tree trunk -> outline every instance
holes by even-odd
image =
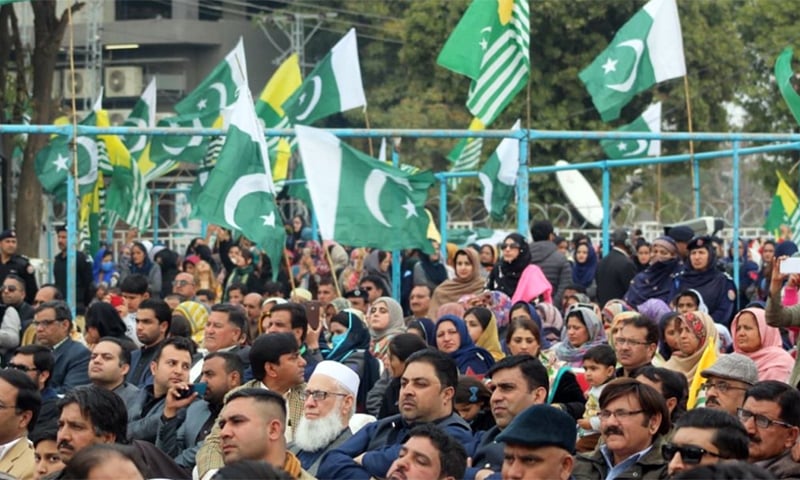
[[[31,105],[32,109],[32,125],[50,124],[53,120],[56,107],[52,100],[52,81],[59,49],[68,24],[68,13],[65,9],[60,18],[55,16],[56,0],[38,0],[30,3],[34,14],[34,23],[35,45],[32,57],[33,92]],[[48,142],[48,136],[41,134],[30,134],[24,153],[16,207],[16,227],[20,253],[31,256],[38,256],[44,205],[41,186],[35,172],[35,156]],[[82,7],[84,3],[76,3],[70,7],[73,13]]]

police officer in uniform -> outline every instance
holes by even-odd
[[[25,301],[32,305],[38,288],[34,274],[35,270],[29,261],[27,257],[16,254],[17,248],[17,240],[15,231],[12,229],[8,229],[0,233],[0,284],[4,281],[7,275],[11,273],[15,274],[24,280],[26,293]]]

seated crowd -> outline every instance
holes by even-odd
[[[294,218],[286,247],[287,264],[273,270],[266,255],[246,240],[214,226],[208,230],[217,240],[194,239],[183,256],[129,235],[117,261],[110,249],[79,256],[76,315],[64,300],[64,279],[39,287],[24,275],[13,232],[0,232],[0,269],[3,302],[0,350],[0,477],[24,479],[130,478],[207,479],[253,478],[298,479],[587,479],[800,478],[800,367],[793,344],[800,326],[799,275],[781,275],[778,263],[798,250],[790,240],[765,242],[760,250],[763,265],[722,252],[719,240],[677,226],[651,242],[620,229],[612,233],[610,251],[602,256],[585,234],[568,241],[555,235],[549,222],[534,222],[530,241],[514,232],[498,245],[448,246],[446,259],[436,238],[430,239],[435,253],[403,252],[398,299],[392,296],[391,253],[313,241],[303,218]],[[726,272],[734,261],[746,273],[737,286]]]

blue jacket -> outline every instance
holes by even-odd
[[[357,480],[368,480],[372,477],[381,478],[385,477],[391,465],[397,458],[401,448],[413,426],[405,422],[400,415],[395,415],[367,425],[337,449],[329,451],[321,461],[317,474],[317,478],[343,478]],[[457,414],[453,413],[448,416],[434,422],[448,434],[461,444],[469,444],[472,440],[472,435],[468,424]],[[362,465],[358,465],[353,459],[363,453]]]
[[[159,399],[155,399],[153,395],[153,386],[149,385],[141,390],[136,398],[127,406],[128,416],[128,420],[127,435],[129,440],[144,440],[153,443],[156,441],[166,400],[166,394]],[[143,416],[143,411],[146,406],[150,406],[149,410]]]
[[[74,341],[70,338],[66,338],[66,340],[53,351],[54,359],[54,365],[49,384],[57,393],[64,393],[74,387],[89,384],[90,380],[88,376],[88,368],[90,357],[90,351],[83,345]]]
[[[494,441],[501,431],[497,426],[496,426],[487,431],[481,431],[476,433],[474,439],[474,444],[466,446],[468,457],[472,458],[472,463],[473,467],[467,469],[464,476],[465,480],[470,480],[474,479],[477,472],[483,469],[488,469],[497,472],[489,477],[491,479],[500,478],[499,474],[502,468],[504,457],[504,443]]]

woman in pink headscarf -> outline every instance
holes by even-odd
[[[731,324],[735,352],[748,356],[755,362],[758,368],[758,375],[759,381],[772,380],[787,382],[794,364],[794,360],[789,353],[782,348],[782,342],[779,329],[768,325],[765,320],[765,310],[758,308],[746,308],[738,313],[734,318]]]

